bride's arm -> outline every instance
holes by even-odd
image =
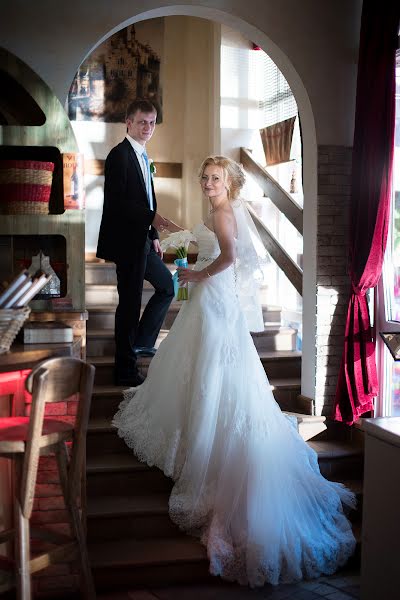
[[[166,221],[169,223],[163,227],[174,234],[174,232],[182,231],[185,229],[181,227],[171,220],[170,219],[166,219]]]
[[[221,252],[219,256],[209,265],[206,268],[199,271],[195,271],[188,269],[178,269],[179,277],[179,282],[194,282],[201,281],[218,273],[228,268],[234,261],[236,256],[234,234],[235,236],[235,220],[232,208],[228,211],[218,211],[214,213],[214,230],[218,240]]]

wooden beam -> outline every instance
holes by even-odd
[[[268,172],[255,160],[247,149],[241,147],[240,152],[240,160],[245,170],[254,178],[265,194],[288,219],[301,234],[303,234],[303,210]]]
[[[155,162],[157,172],[156,173],[155,177],[171,178],[176,179],[182,179],[182,163],[159,162]],[[85,173],[87,174],[99,176],[104,174],[104,168],[105,160],[99,159],[85,159]]]
[[[285,274],[300,295],[302,296],[303,276],[303,272],[300,268],[287,253],[285,250],[275,238],[266,225],[261,220],[250,205],[246,203],[255,225],[264,245],[271,257]]]

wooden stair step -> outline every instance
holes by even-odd
[[[89,543],[89,554],[97,590],[113,589],[130,587],[139,587],[150,584],[154,587],[176,583],[203,581],[211,578],[208,571],[208,562],[206,550],[199,541],[188,536],[177,537],[177,538],[141,540],[119,540],[93,543]]]
[[[106,474],[116,472],[147,471],[150,467],[146,464],[138,460],[131,452],[123,454],[117,454],[93,455],[87,457],[86,468],[87,475]]]
[[[117,540],[106,545],[100,544],[89,544],[89,551],[92,568],[106,568],[112,566],[145,567],[151,565],[156,565],[182,562],[180,563],[207,561],[207,555],[205,547],[196,539],[186,535],[182,537],[165,540],[150,541],[122,540]]]
[[[91,419],[100,416],[111,418],[117,411],[119,405],[123,398],[123,394],[124,386],[103,385],[98,385],[94,387],[91,405]],[[299,377],[290,378],[283,378],[269,380],[275,398],[282,410],[289,411],[297,407],[297,398],[301,390],[301,381]]]
[[[130,515],[142,516],[158,514],[168,514],[168,507],[169,493],[159,493],[157,494],[151,494],[135,496],[129,496],[95,497],[88,498],[87,505],[87,514],[88,518],[103,517],[125,516]]]
[[[300,434],[305,441],[309,440],[327,429],[325,422],[327,417],[321,416],[317,416],[288,411],[285,411],[285,415],[286,414],[296,419],[297,424],[297,428]]]
[[[87,492],[88,498],[95,497],[104,497],[130,495],[141,495],[170,492],[173,485],[172,480],[164,475],[158,468],[149,466],[137,460],[121,439],[122,446],[120,452],[89,452],[87,459]]]
[[[362,445],[344,441],[325,440],[323,441],[312,441],[308,443],[317,453],[320,459],[343,458],[358,456],[363,456],[364,452],[364,449]]]
[[[141,539],[175,537],[186,535],[170,520],[168,507],[169,491],[164,493],[130,494],[107,496],[89,496],[87,506],[87,520],[88,542],[99,540],[113,540],[126,538]]]
[[[252,333],[253,340],[256,347],[259,351],[270,350],[296,350],[297,330],[293,328],[274,323],[270,323],[265,326],[264,332]],[[100,328],[102,329],[89,329],[87,333],[87,354],[90,356],[102,356],[105,354],[113,354],[115,350],[114,331],[111,329]],[[169,329],[162,329],[157,339],[155,346],[157,349],[161,342],[168,334]]]
[[[88,305],[89,318],[87,323],[88,331],[101,328],[104,329],[114,329],[115,312],[117,304],[116,303],[110,304],[99,302],[91,302],[89,307]],[[281,308],[276,306],[265,304],[263,307],[263,317],[265,323],[280,324],[282,317],[282,312]],[[174,300],[169,308],[163,324],[164,328],[170,329],[181,307],[182,303],[181,301]]]
[[[325,477],[331,480],[335,480],[348,479],[346,480],[357,479],[362,480],[363,476],[363,472],[364,450],[363,445],[340,440],[321,440],[316,441],[308,441],[309,445],[318,453],[318,460],[321,472]]]
[[[271,379],[277,379],[289,377],[301,377],[301,352],[293,350],[275,351],[265,351],[263,350],[258,352],[259,356],[267,375]],[[88,356],[87,361],[96,367],[95,382],[96,385],[104,384],[108,385],[112,384],[114,376],[113,370],[114,364],[114,357],[110,355],[94,357]],[[140,370],[146,374],[151,357],[140,357],[137,364]]]

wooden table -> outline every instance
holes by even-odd
[[[73,342],[69,343],[35,344],[13,344],[10,351],[0,355],[0,373],[31,369],[40,362],[51,357],[70,356],[80,357],[81,343],[81,338],[74,338]]]

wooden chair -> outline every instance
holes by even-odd
[[[0,456],[13,460],[15,498],[14,529],[0,532],[0,543],[12,539],[14,543],[15,580],[18,600],[31,600],[31,574],[61,560],[69,560],[75,557],[79,562],[81,573],[81,590],[83,598],[92,599],[96,597],[88,556],[84,530],[80,513],[81,483],[85,464],[86,438],[95,368],[76,358],[64,357],[44,361],[31,372],[26,381],[26,390],[32,394],[31,412],[29,417],[0,418]],[[40,527],[36,529],[30,526],[39,461],[39,456],[55,453],[63,496],[70,520],[72,538]],[[78,408],[74,425],[65,420],[45,416],[46,403],[64,401],[74,395],[78,395]],[[55,548],[32,558],[30,551],[30,536],[56,544]],[[69,452],[68,442],[73,442]]]

